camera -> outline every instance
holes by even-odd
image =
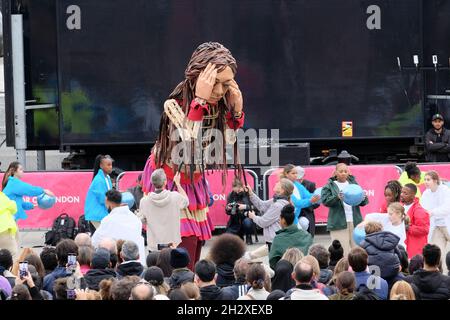
[[[28,275],[28,261],[24,261],[19,263],[19,273],[20,279],[24,279],[23,278]]]
[[[165,244],[157,244],[157,250],[159,251],[163,249],[168,248],[172,245],[172,243],[169,243]]]
[[[75,272],[76,268],[77,261],[76,254],[72,253],[71,252],[68,256],[67,271],[72,273]]]
[[[242,204],[246,206],[245,207],[243,210],[239,210],[239,207],[240,203],[236,202],[232,202],[227,205],[231,207],[231,215],[235,215],[237,213],[241,211],[244,216],[247,217],[249,211],[253,210],[253,206],[252,205],[244,204]]]
[[[235,215],[238,211],[239,205],[240,204],[236,202],[232,202],[228,205],[231,207],[231,215]]]

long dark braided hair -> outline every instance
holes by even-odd
[[[402,187],[400,183],[396,180],[390,180],[385,187],[385,191],[387,189],[391,190],[394,199],[393,202],[400,202],[400,198]]]
[[[101,163],[104,159],[108,159],[112,161],[114,160],[108,155],[107,155],[100,154],[96,156],[94,163],[93,175],[92,180],[96,177],[97,174],[100,169],[101,165]]]

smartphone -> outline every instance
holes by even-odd
[[[170,243],[168,244],[159,244],[158,243],[157,248],[159,251],[165,248],[169,248],[171,244]]]
[[[69,255],[68,253],[68,257],[67,270],[70,272],[74,272],[76,269],[77,262],[77,258],[76,254],[72,253],[70,253]]]
[[[75,290],[71,289],[67,289],[67,299],[70,300],[74,300],[76,299],[76,295]]]
[[[24,261],[19,263],[19,275],[21,279],[28,275],[28,261]]]

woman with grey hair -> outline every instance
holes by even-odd
[[[180,211],[186,209],[189,204],[188,196],[180,183],[180,174],[179,172],[172,178],[177,187],[178,191],[170,191],[166,189],[167,179],[164,169],[156,169],[151,176],[151,183],[156,188],[142,199],[140,205],[140,210],[138,214],[142,222],[147,224],[147,243],[149,251],[158,251],[165,247],[174,246],[178,246],[181,242],[181,234]]]

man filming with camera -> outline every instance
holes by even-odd
[[[248,212],[255,209],[251,203],[249,195],[245,190],[241,180],[237,178],[235,178],[232,185],[232,192],[227,196],[226,214],[230,216],[227,226],[226,232],[237,235],[243,239],[244,234],[245,236],[245,240],[248,245],[253,244],[252,235],[255,231],[255,226],[252,220],[248,218]]]

